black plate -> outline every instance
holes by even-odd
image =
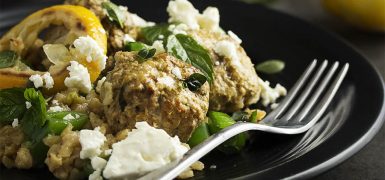
[[[350,157],[370,141],[382,125],[384,118],[384,86],[380,76],[373,68],[366,59],[345,42],[333,35],[303,21],[275,11],[256,5],[247,5],[234,1],[212,0],[210,1],[193,1],[194,5],[202,10],[207,6],[215,6],[220,9],[221,17],[221,26],[226,30],[231,30],[240,36],[246,50],[255,63],[267,59],[276,58],[285,60],[287,67],[281,74],[269,77],[265,77],[274,83],[279,82],[290,88],[309,62],[314,59],[349,62],[351,67],[347,77],[338,93],[322,119],[310,130],[305,134],[289,136],[269,134],[257,132],[253,134],[253,138],[247,149],[240,154],[228,156],[216,151],[202,159],[206,166],[205,171],[196,174],[195,179],[202,179],[255,178],[268,179],[306,177],[312,177],[333,167]],[[28,1],[3,2],[0,18],[2,32],[6,31],[10,25],[18,21],[28,13],[34,10],[58,2],[43,0],[28,6],[24,3]],[[123,0],[115,2],[128,6],[130,10],[151,21],[159,22],[168,20],[166,10],[167,0],[148,0],[132,1]],[[48,171],[40,170],[18,171],[1,168],[0,179],[33,179],[52,178]],[[217,165],[215,169],[208,168],[213,165]],[[17,2],[18,6],[8,6]]]

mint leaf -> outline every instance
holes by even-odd
[[[6,50],[8,51],[4,51],[0,52],[0,68],[6,68],[14,66],[18,57],[16,53],[13,51],[12,51]]]
[[[15,118],[22,119],[23,115],[26,110],[26,106],[24,96],[24,89],[18,88],[12,88],[10,89],[6,89],[0,90],[0,122],[1,124],[8,123],[12,122]]]
[[[140,42],[128,42],[124,44],[123,50],[126,51],[130,51],[128,52],[135,51],[139,51],[145,48],[146,48],[148,47],[144,44]]]
[[[22,124],[23,130],[27,137],[34,138],[39,131],[45,123],[46,119],[46,107],[45,100],[41,92],[37,91],[33,88],[29,88],[24,91],[24,98],[31,103],[32,106],[27,110],[21,122]]]
[[[107,15],[112,22],[116,22],[121,28],[123,28],[124,16],[124,15],[121,9],[115,4],[111,2],[104,2],[103,1],[102,6],[107,12]]]
[[[168,36],[172,34],[172,32],[168,30],[169,24],[158,24],[158,25],[146,27],[142,28],[140,32],[140,37],[143,42],[150,45],[154,43],[154,41],[159,40],[161,40],[160,36],[163,36],[163,39],[167,39]]]
[[[212,61],[209,54],[207,50],[205,49],[195,41],[192,37],[182,34],[178,34],[176,35],[172,35],[168,36],[166,46],[166,51],[173,55],[174,56],[186,62],[191,64],[195,67],[201,70],[202,73],[206,76],[207,80],[211,83],[213,79],[213,68]]]

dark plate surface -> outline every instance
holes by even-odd
[[[254,63],[273,58],[283,59],[286,63],[286,69],[280,74],[263,78],[270,80],[274,84],[278,82],[289,88],[313,59],[349,62],[351,67],[347,77],[332,103],[323,117],[314,127],[305,134],[289,136],[269,134],[259,132],[253,133],[253,137],[247,149],[239,154],[227,156],[219,152],[214,151],[202,159],[206,166],[205,171],[196,174],[195,179],[223,179],[236,178],[240,179],[249,178],[274,179],[281,178],[312,177],[333,167],[352,155],[369,142],[379,129],[383,123],[385,111],[384,104],[384,86],[380,77],[364,57],[357,52],[351,47],[334,36],[301,20],[255,5],[247,5],[235,1],[214,0],[210,1],[193,1],[194,5],[201,10],[208,6],[215,6],[219,8],[221,15],[221,26],[226,30],[231,30],[240,36],[243,41],[243,45]],[[0,33],[4,33],[10,26],[32,11],[48,5],[58,3],[59,1],[40,0],[35,3],[28,1],[2,1],[0,15]],[[149,0],[133,1],[121,0],[116,3],[128,6],[131,11],[150,21],[159,22],[168,20],[166,10],[167,0]],[[54,178],[45,170],[31,170],[27,171],[7,170],[0,167],[0,179],[47,179]],[[209,167],[215,165],[215,170]]]

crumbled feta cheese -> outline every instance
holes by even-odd
[[[173,1],[169,1],[168,8],[167,6],[167,11],[170,17],[168,21],[171,23],[181,23],[187,25],[188,29],[196,30],[200,28],[208,30],[214,32],[220,31],[219,25],[220,17],[218,9],[214,7],[207,7],[201,15],[198,10],[187,0],[175,0]]]
[[[103,176],[102,178],[101,173],[102,171],[101,170],[97,170],[95,171],[91,174],[89,176],[88,180],[103,180]]]
[[[112,149],[107,149],[109,150],[105,150],[104,153],[105,156],[108,156],[112,154]]]
[[[163,77],[157,78],[158,82],[165,85],[169,87],[173,87],[175,83],[175,80],[169,76],[167,76]]]
[[[130,16],[132,20],[134,26],[143,27],[152,26],[156,24],[154,22],[150,22],[146,21],[142,18],[140,17],[136,14],[131,14]]]
[[[74,115],[73,117],[70,113],[63,117],[64,120],[71,120],[75,119]]]
[[[236,43],[241,44],[242,42],[242,40],[238,37],[240,36],[238,36],[234,33],[232,31],[228,31],[228,34]]]
[[[135,42],[135,41],[129,34],[125,34],[123,38],[123,41],[126,42]]]
[[[173,74],[179,79],[183,79],[180,69],[177,67],[175,67],[171,70],[172,74]]]
[[[94,39],[88,36],[84,36],[86,37],[80,37],[73,42],[75,49],[72,49],[72,54],[77,58],[85,57],[87,62],[89,62],[96,61],[98,64],[100,69],[104,69],[106,64],[107,57],[104,53],[104,51],[98,44]]]
[[[187,146],[182,145],[178,137],[171,137],[163,130],[154,128],[147,124],[147,122],[137,122],[135,126],[137,128],[128,133],[127,138],[112,145],[113,151],[103,172],[104,178],[112,178],[124,175],[128,175],[128,177],[137,177],[137,176],[156,169],[182,157],[188,150]]]
[[[97,93],[98,91],[100,93],[101,88],[106,79],[106,77],[101,78],[97,83],[96,90]]]
[[[28,109],[32,107],[32,104],[28,101],[24,102],[26,103],[26,108]]]
[[[177,0],[173,1],[169,1],[168,8],[167,6],[167,11],[169,15],[170,16],[168,21],[173,24],[173,22],[186,24],[189,28],[194,29],[199,29],[199,25],[197,19],[198,15],[199,17],[199,12],[189,1],[185,0]]]
[[[99,131],[99,128],[95,128],[94,130],[90,130],[84,129],[80,131],[79,136],[79,140],[82,148],[80,152],[80,158],[82,159],[91,158],[95,156],[98,156],[101,152],[100,148],[104,143],[106,141],[106,137]]]
[[[53,106],[49,107],[48,112],[59,112],[66,111],[70,111],[70,108],[67,106],[62,107],[58,105]]]
[[[222,41],[217,42],[214,48],[214,50],[218,55],[226,57],[230,59],[234,66],[239,67],[237,68],[242,68],[242,64],[240,62],[239,55],[238,57],[237,51],[237,47],[231,42],[226,40],[222,40]]]
[[[100,157],[96,156],[94,157],[92,157],[91,160],[91,164],[94,170],[101,170],[106,166],[107,162],[106,160]]]
[[[38,74],[32,75],[31,75],[29,79],[31,81],[32,81],[35,87],[36,88],[43,87],[43,84],[45,88],[49,89],[53,87],[54,83],[53,79],[50,74],[51,73],[47,72],[42,76]]]
[[[64,83],[68,88],[76,88],[80,90],[81,92],[85,93],[89,93],[92,87],[91,86],[90,74],[88,72],[87,68],[80,64],[76,61],[70,61],[71,65],[67,67],[70,76],[65,78]]]
[[[156,50],[156,54],[164,53],[165,51],[164,47],[163,46],[163,41],[161,40],[157,40],[153,42],[152,47],[153,48],[157,49]]]
[[[180,23],[182,24],[175,25],[173,24],[168,27],[168,30],[172,32],[174,34],[182,34],[187,35],[187,32],[185,32],[189,29],[188,28],[185,24]]]
[[[164,35],[161,34],[157,37],[160,39],[164,39]]]
[[[271,104],[275,103],[278,98],[282,96],[286,96],[287,92],[287,91],[284,87],[279,84],[275,84],[277,85],[273,88],[270,87],[270,85],[269,81],[263,81],[262,79],[258,78],[258,82],[261,88],[261,92],[262,106],[263,104],[266,108],[269,104]]]
[[[219,61],[215,61],[215,63],[213,63],[217,66],[221,64],[220,63]]]
[[[219,23],[220,19],[219,11],[217,8],[213,7],[207,7],[199,17],[198,15],[198,22],[200,26],[200,28],[215,32],[218,31],[219,27]]]
[[[43,74],[42,79],[44,80],[45,84],[45,88],[49,89],[52,88],[53,88],[54,82],[54,81],[50,73],[49,72],[45,72],[47,73]]]
[[[12,123],[12,127],[14,128],[18,126],[19,124],[18,120],[19,119],[15,118]]]
[[[42,77],[38,74],[34,74],[36,75],[31,75],[29,78],[30,81],[32,81],[35,87],[36,88],[43,87],[43,81]]]
[[[59,105],[59,104],[58,100],[52,100],[52,104],[55,105]]]

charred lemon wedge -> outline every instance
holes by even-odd
[[[105,57],[107,50],[107,38],[106,33],[98,18],[89,10],[81,6],[65,5],[56,5],[40,10],[27,17],[15,26],[0,39],[0,51],[10,50],[15,52],[23,59],[28,59],[32,51],[36,51],[36,47],[42,49],[43,44],[61,44],[66,47],[73,46],[74,41],[80,37],[92,38]],[[54,87],[48,90],[50,92],[56,92],[65,89],[64,80],[68,75],[67,67],[69,63],[67,58],[63,58],[62,63],[54,63],[47,67],[46,71],[38,70],[31,68],[25,68],[23,63],[19,63],[14,66],[0,69],[0,88],[25,87],[30,76],[34,74],[43,74],[48,71],[51,75],[54,81]],[[104,67],[100,62],[91,60],[89,56],[85,55],[80,55],[75,57],[71,57],[71,61],[77,61],[88,69],[91,82],[95,81]],[[51,27],[57,27],[49,32],[44,32]],[[41,38],[42,35],[49,35],[49,38]],[[41,64],[41,59],[32,61],[37,61]],[[22,68],[18,65],[23,64]],[[81,42],[78,46],[82,46]]]

